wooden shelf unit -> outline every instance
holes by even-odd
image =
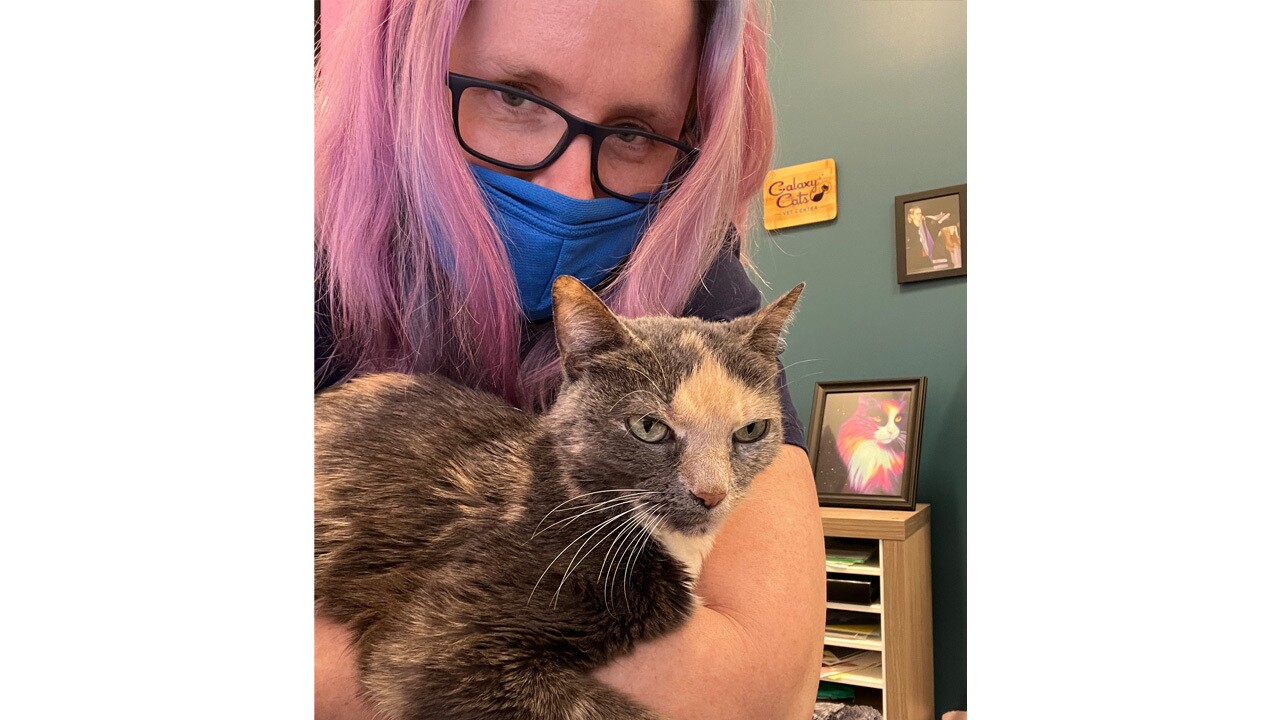
[[[879,577],[880,600],[870,606],[828,602],[827,607],[832,610],[850,610],[880,616],[880,638],[856,638],[827,633],[823,643],[833,647],[873,650],[881,653],[881,667],[863,670],[831,681],[878,690],[882,695],[869,702],[855,696],[855,704],[870,704],[880,708],[885,720],[934,720],[931,569],[930,564],[930,506],[919,502],[914,511],[822,507],[821,511],[825,537],[852,539],[874,542],[877,549],[876,562],[842,571],[828,570],[828,577],[858,575]]]

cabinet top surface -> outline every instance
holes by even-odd
[[[930,507],[928,503],[918,503],[914,511],[833,507],[820,507],[825,536],[850,537],[904,540],[929,523]]]

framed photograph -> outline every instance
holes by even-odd
[[[816,383],[808,434],[811,462],[817,486],[820,505],[849,507],[914,510],[927,378],[914,378]]]
[[[966,185],[963,184],[895,197],[896,224],[897,280],[898,284],[967,274]]]

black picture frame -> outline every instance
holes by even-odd
[[[818,490],[819,504],[825,506],[905,510],[915,510],[927,377],[864,380],[815,383],[813,402],[808,434],[811,464]],[[877,427],[885,434],[875,413],[883,413],[885,402],[891,402],[906,412],[894,423],[898,433],[886,442],[871,430]]]
[[[897,261],[897,280],[898,284],[966,275],[968,267],[967,252],[967,219],[966,184],[960,184],[895,197],[895,242]],[[918,210],[917,223],[907,216]]]

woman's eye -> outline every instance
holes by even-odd
[[[767,420],[759,420],[748,424],[736,431],[733,436],[734,440],[741,443],[750,443],[762,438],[768,428],[769,424]]]
[[[627,423],[629,431],[637,438],[647,443],[657,443],[666,439],[671,431],[664,423],[650,416],[641,416],[628,419]]]
[[[647,142],[650,140],[637,132],[649,132],[648,128],[634,125],[616,126],[622,129],[635,129],[637,133],[617,132],[612,135],[615,139],[627,145],[633,145]]]
[[[501,98],[504,103],[512,107],[519,107],[527,101],[526,99],[517,95],[507,92],[500,92]]]

